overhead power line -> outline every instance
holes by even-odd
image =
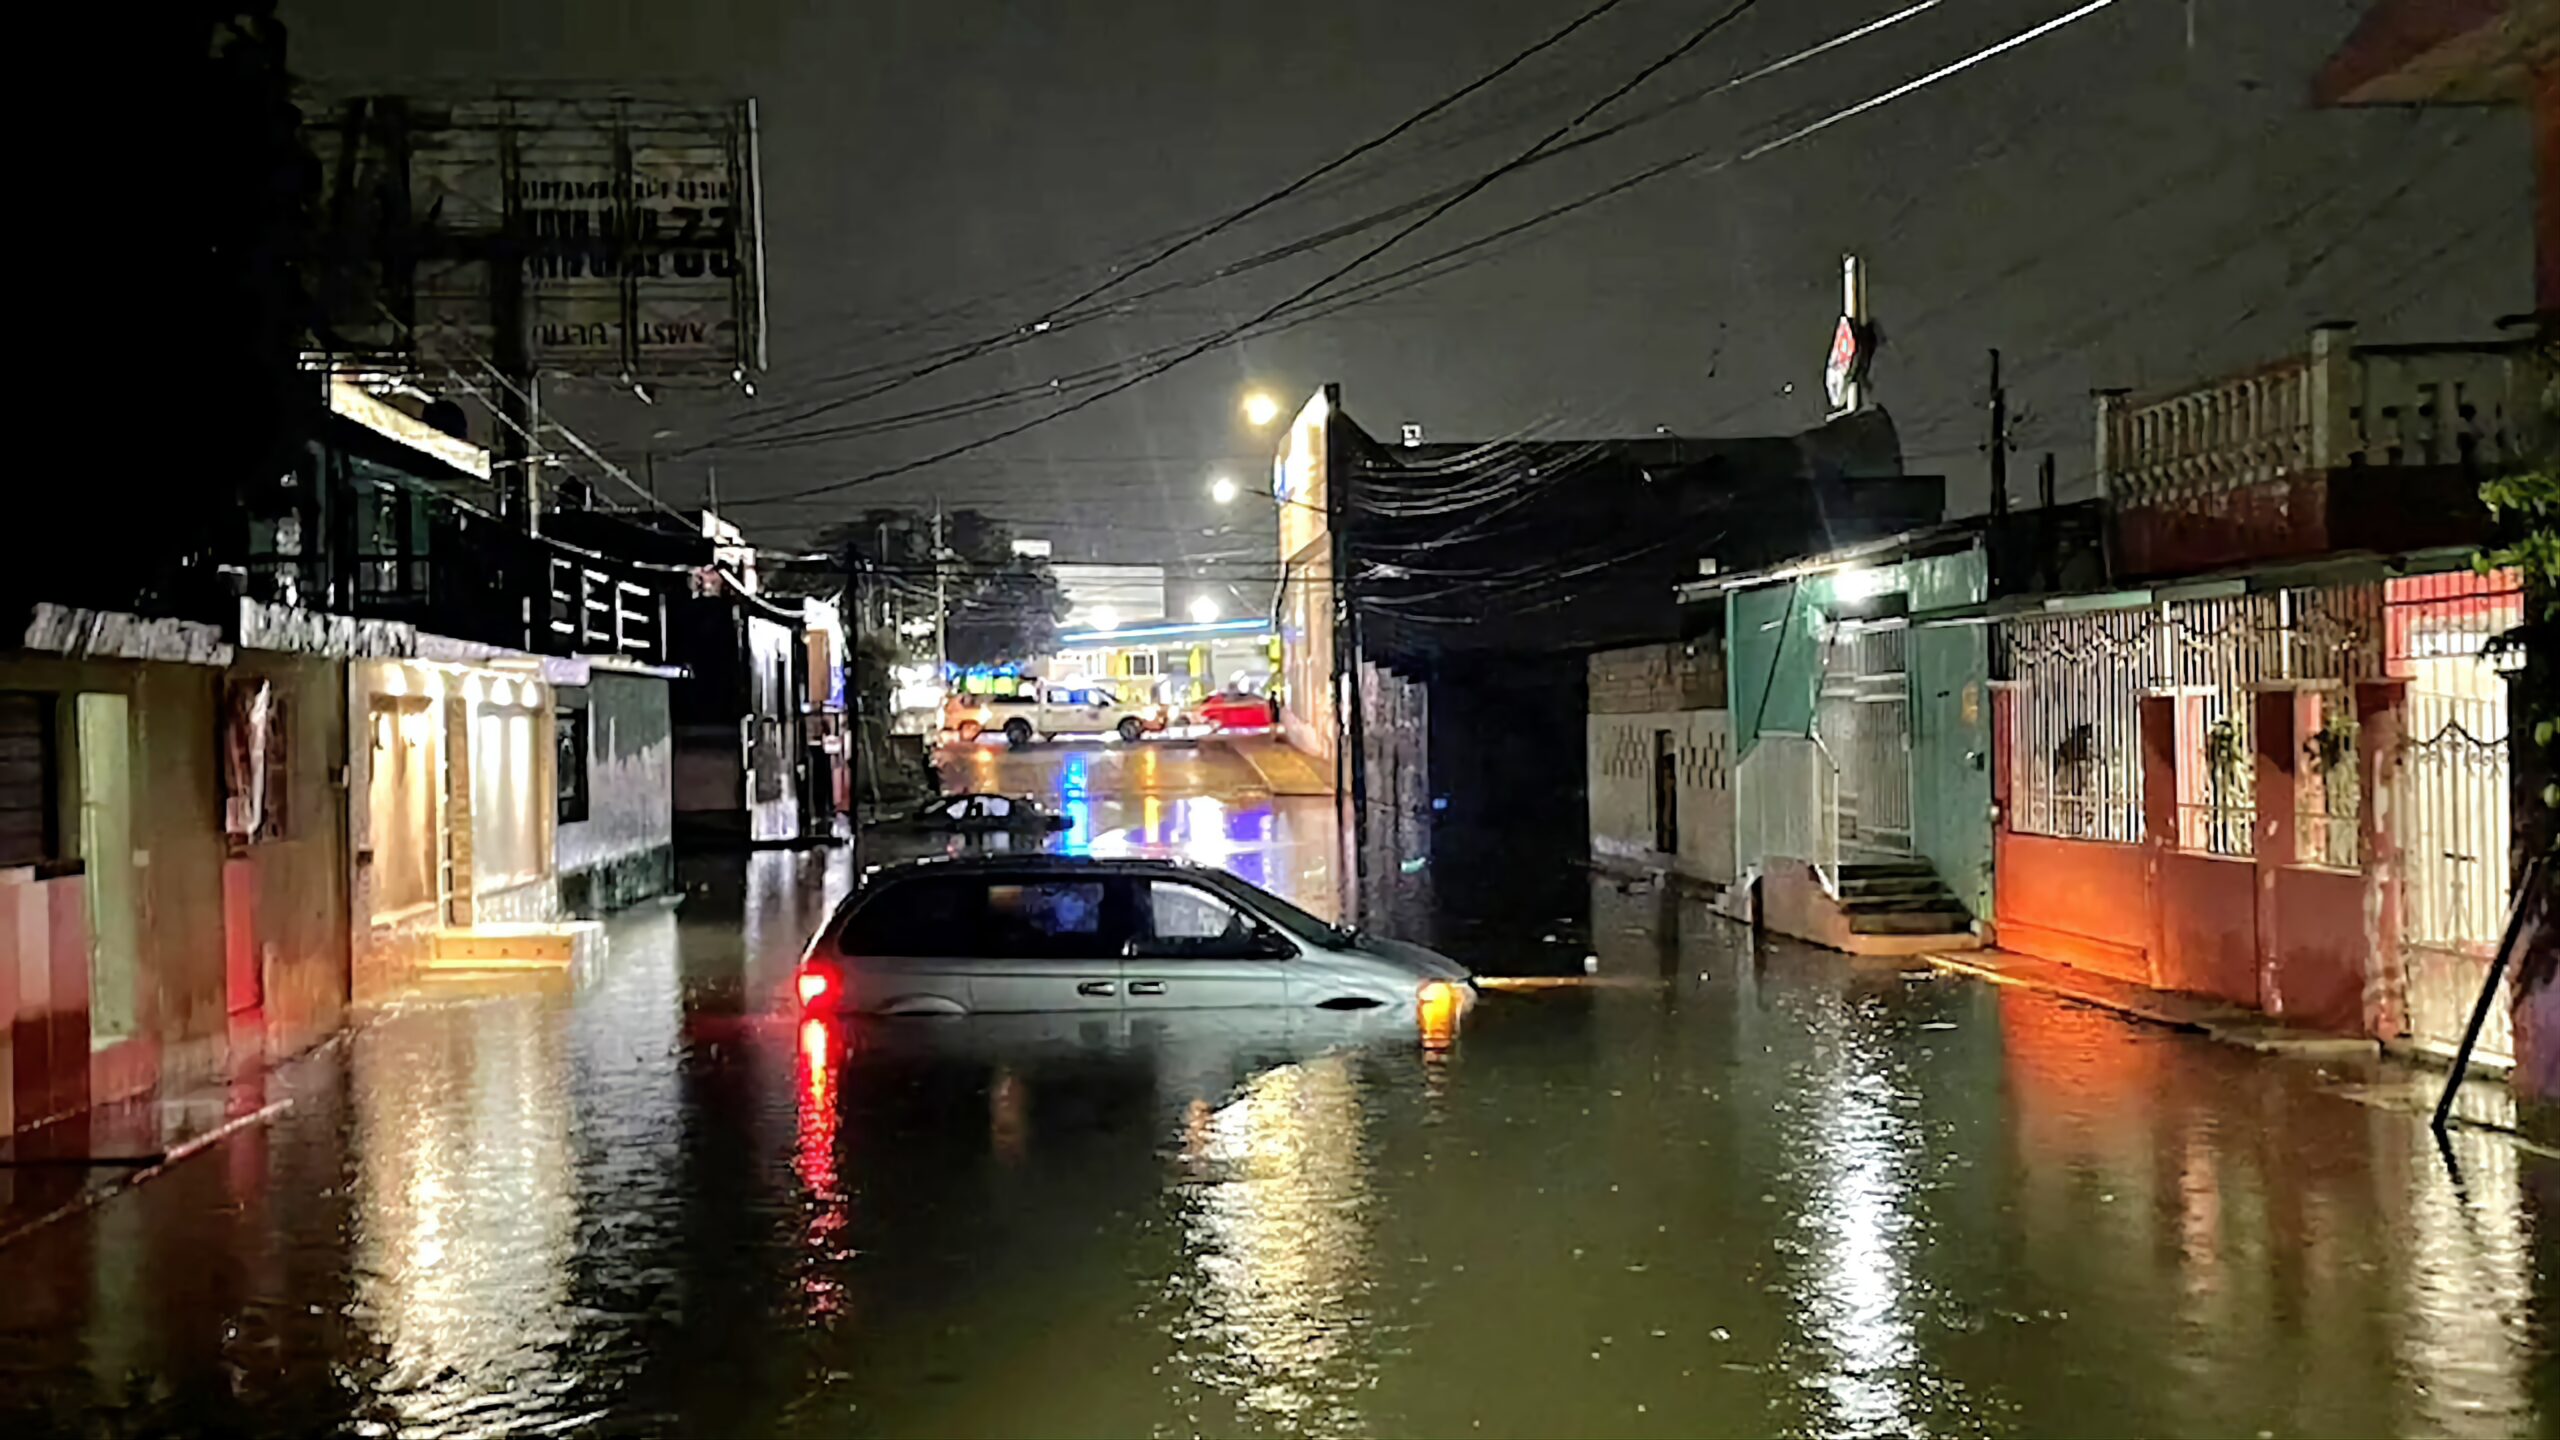
[[[1257,330],[1270,320],[1313,299],[1323,289],[1528,160],[1563,133],[1681,55],[1747,8],[1752,0],[1743,0],[1691,39],[1514,160],[1485,174],[1460,194],[1256,317],[1205,338],[1123,380],[1051,411],[932,454],[853,476],[772,496],[737,502],[739,506],[790,503],[832,494],[908,474],[1002,442],[1088,408]],[[2119,0],[2088,0],[2084,4],[1906,82],[1748,148],[1711,167],[1717,171],[1763,157],[1951,77],[2111,7]],[[1574,212],[1662,176],[1693,166],[1706,152],[1696,152],[1646,168],[1627,179],[1404,269],[1411,271]]]
[[[743,439],[825,414],[972,359],[1025,333],[1045,331],[1055,320],[1299,193],[1342,168],[1391,143],[1442,112],[1472,96],[1624,4],[1627,0],[1601,0],[1560,28],[1392,126],[1270,192],[1161,249],[1135,265],[1112,272],[1068,300],[1025,323],[988,336],[883,385],[808,407],[796,415],[769,421],[747,431]]]
[[[1201,341],[1127,379],[1069,405],[952,450],[867,476],[804,489],[776,499],[805,498],[904,473],[1021,433],[1119,394],[1225,343],[1310,297],[1442,216],[1529,161],[1577,127],[1683,57],[1753,7],[1757,0],[1739,0],[1671,50],[1653,61],[1504,164],[1487,171],[1459,191],[1402,228],[1251,319]]]
[[[790,433],[788,425],[870,398],[993,349],[1030,342],[1082,324],[1129,315],[1159,297],[1227,280],[1366,233],[1468,190],[1470,182],[1461,180],[1193,276],[1163,282],[1096,308],[1072,300],[1039,320],[983,342],[969,342],[928,352],[922,369],[729,439],[716,439],[693,447],[688,453],[719,448],[780,448],[849,438],[1021,403],[1092,381],[1093,369],[903,415]],[[1914,0],[1901,8],[1751,70],[1655,103],[1609,125],[1548,146],[1513,168],[1547,163],[1665,117],[1680,109],[1780,73],[1912,19],[1939,6],[1945,0]],[[895,367],[890,362],[853,371],[847,378]],[[1144,364],[1146,357],[1132,357],[1123,364]]]

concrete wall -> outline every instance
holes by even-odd
[[[667,680],[595,669],[586,688],[560,690],[557,703],[586,709],[588,818],[558,825],[555,852],[564,909],[581,916],[602,913],[665,892],[673,883],[673,744]]]
[[[49,965],[46,1002],[59,1016],[77,1005],[90,1036],[86,1103],[102,1103],[142,1093],[165,1080],[182,1083],[218,1075],[228,1053],[216,697],[224,673],[208,666],[0,657],[0,688],[58,696],[56,760],[60,846],[67,861],[82,856],[78,730],[73,708],[78,693],[122,693],[129,705],[129,741],[122,762],[132,784],[133,927],[137,938],[131,1027],[102,1034],[91,1004],[98,981],[91,968],[85,915],[67,912],[59,898],[89,889],[48,891],[44,945],[56,957],[74,930],[81,936],[77,977]],[[26,931],[19,932],[5,958],[27,974]]]
[[[323,1039],[342,1023],[350,995],[350,928],[348,922],[347,793],[336,777],[348,754],[344,663],[243,651],[229,678],[267,680],[284,709],[286,773],[269,778],[269,804],[283,806],[284,837],[240,847],[226,868],[227,944],[243,944],[258,995],[266,1049],[271,1056],[295,1053]]]
[[[29,867],[0,872],[0,1134],[80,1110],[88,1104],[90,1043],[88,977],[89,934],[82,877],[77,872],[50,876]]]
[[[1665,870],[1716,884],[1729,884],[1735,877],[1735,823],[1729,714],[1721,709],[1629,714],[1594,714],[1588,718],[1587,763],[1591,850],[1596,865]],[[1654,771],[1657,735],[1670,732],[1678,759],[1677,854],[1666,855],[1656,850]]]
[[[1717,645],[1667,643],[1596,653],[1587,659],[1586,783],[1590,843],[1593,863],[1607,867],[1669,871],[1718,885],[1735,877],[1733,739],[1727,710],[1724,649]],[[1670,732],[1678,761],[1677,851],[1667,854],[1656,850],[1654,768],[1658,734]]]
[[[2028,835],[2002,830],[1997,837],[1998,884],[1995,917],[1998,942],[2005,947],[2136,983],[2155,986],[2160,983],[2152,962],[2154,900],[2149,847]]]

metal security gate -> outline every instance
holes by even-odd
[[[2506,704],[2503,693],[2463,695],[2411,689],[2405,723],[2408,741],[2399,762],[2394,805],[2402,860],[2401,909],[2408,1023],[2412,1039],[2424,1046],[2449,1051],[2458,1045],[2502,934],[2509,894],[2511,833]],[[2512,1065],[2514,1046],[2509,1006],[2493,1003],[2476,1051],[2481,1058]]]
[[[2449,1052],[2458,1046],[2502,935],[2512,883],[2508,680],[2485,655],[2489,639],[2522,621],[2522,587],[2512,571],[2484,576],[2454,574],[2396,579],[2388,583],[2392,667],[2408,681],[2391,822],[2401,860],[2402,963],[2409,1037],[2421,1046]],[[2514,1041],[2508,1004],[2492,1004],[2475,1054],[2494,1063],[2513,1064]]]
[[[1824,668],[1816,720],[1817,733],[1837,773],[1838,848],[1844,860],[1866,851],[1904,856],[1912,851],[1909,707],[1905,664],[1907,628],[1899,622],[1877,626],[1844,621],[1832,627],[1824,646]]]

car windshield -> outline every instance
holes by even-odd
[[[1349,943],[1354,937],[1353,930],[1326,921],[1279,896],[1232,875],[1221,872],[1204,877],[1211,885],[1247,902],[1251,907],[1296,938],[1318,945],[1337,946]]]

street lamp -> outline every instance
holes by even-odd
[[[1220,608],[1214,599],[1205,595],[1194,597],[1189,607],[1189,613],[1195,623],[1205,625],[1216,621],[1220,615]]]
[[[1096,608],[1089,612],[1088,622],[1097,632],[1108,632],[1116,629],[1119,623],[1119,617],[1115,609],[1105,606]]]
[[[1243,401],[1243,411],[1249,423],[1256,428],[1266,427],[1276,420],[1281,410],[1280,403],[1265,391],[1248,392]]]
[[[1213,479],[1210,488],[1210,493],[1214,502],[1221,505],[1231,504],[1241,492],[1237,484],[1230,476],[1220,475]]]

